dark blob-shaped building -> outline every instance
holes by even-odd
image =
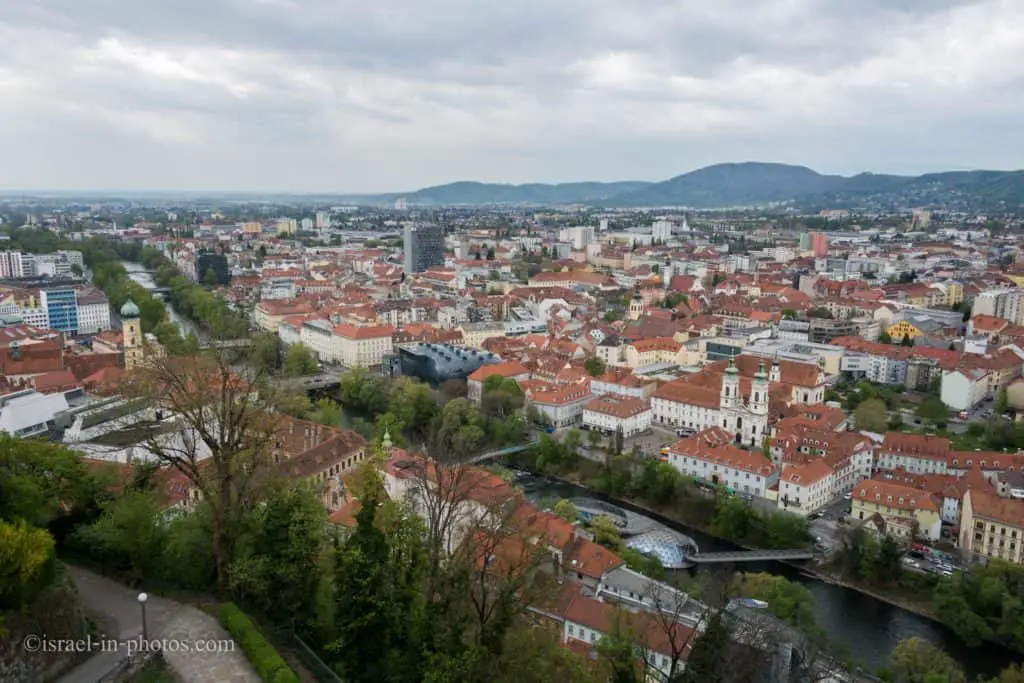
[[[499,363],[502,359],[494,354],[482,350],[451,345],[420,342],[416,344],[405,344],[397,347],[396,352],[399,372],[404,375],[415,377],[433,384],[441,383],[450,379],[465,379],[482,366]]]

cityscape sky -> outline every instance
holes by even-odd
[[[753,160],[799,163],[830,173],[882,172],[911,173],[964,168],[1020,168],[1024,146],[1024,2],[1013,0],[518,0],[496,4],[467,0],[93,0],[0,1],[0,188],[339,191],[401,191],[462,179],[509,182],[639,179],[659,180],[712,163]]]

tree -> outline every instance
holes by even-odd
[[[144,400],[149,405],[170,415],[180,428],[180,437],[165,439],[166,426],[164,422],[142,425],[142,446],[160,462],[180,472],[194,489],[200,492],[209,507],[213,550],[219,587],[227,590],[229,583],[228,569],[240,532],[238,524],[267,477],[286,417],[276,411],[281,396],[259,374],[241,378],[231,367],[223,354],[213,353],[190,357],[155,358],[133,371],[122,387],[122,395],[129,399]]]
[[[834,318],[833,314],[828,308],[822,307],[814,307],[809,310],[807,314],[809,318],[828,319]]]
[[[732,637],[732,633],[719,610],[713,610],[705,625],[705,629],[696,640],[688,659],[686,668],[682,676],[681,683],[701,683],[724,680],[729,664],[728,656]]]
[[[495,251],[494,247],[490,247],[487,249],[486,256],[486,260],[494,260],[495,256]]]
[[[285,374],[290,377],[299,377],[313,375],[317,373],[319,366],[315,356],[309,348],[301,343],[290,345],[286,353],[283,366]]]
[[[215,287],[219,285],[219,279],[214,269],[209,267],[205,272],[203,279],[204,285],[211,288]]]
[[[944,652],[927,641],[914,637],[900,642],[888,656],[886,668],[887,678],[894,683],[966,683],[966,677],[955,661]]]
[[[87,548],[117,569],[125,573],[133,585],[148,577],[152,578],[162,570],[162,553],[168,539],[168,531],[161,518],[162,508],[155,493],[149,490],[127,490],[119,497],[106,503],[101,517],[93,525],[77,527],[70,542],[82,548]]]
[[[786,319],[796,319],[798,316],[796,310],[787,308],[781,311],[781,316]]]
[[[612,309],[605,312],[603,318],[605,322],[610,324],[622,319],[622,312],[616,309]]]
[[[1001,388],[998,392],[995,399],[993,411],[995,415],[1001,415],[1007,412],[1008,408],[1009,408],[1007,392],[1005,388]]]
[[[589,445],[591,449],[595,449],[599,447],[602,441],[602,437],[601,433],[595,430],[589,430],[587,433],[587,440]]]
[[[339,393],[340,401],[345,408],[373,417],[385,411],[388,403],[388,394],[383,381],[380,377],[372,374],[365,368],[358,366],[342,374],[340,380]]]
[[[55,567],[54,538],[44,530],[34,528],[22,520],[8,522],[0,519],[0,610],[18,609],[32,601],[53,580]],[[0,627],[2,627],[2,614],[0,614]]]
[[[392,578],[392,548],[385,533],[375,525],[378,499],[370,497],[362,501],[362,507],[356,516],[357,524],[355,531],[345,544],[335,554],[336,626],[337,638],[326,647],[335,657],[335,667],[344,680],[367,683],[395,679],[391,669],[403,655],[401,651],[410,645],[403,636],[407,633],[404,624],[415,612],[412,597],[397,590],[398,585]]]
[[[886,331],[882,331],[879,337],[879,342],[883,344],[892,344],[892,338]]]
[[[876,432],[884,432],[886,428],[887,416],[887,411],[886,404],[881,399],[873,398],[862,402],[857,407],[854,413],[854,420],[857,430]]]
[[[279,363],[280,347],[280,339],[276,334],[265,332],[253,337],[249,355],[249,361],[258,372],[270,373],[277,369]]]
[[[400,377],[393,380],[388,400],[388,412],[392,414],[413,434],[418,438],[425,436],[434,417],[438,412],[438,405],[428,385],[408,377]]]
[[[1024,666],[1017,664],[1013,664],[1002,670],[999,676],[991,680],[989,683],[1024,683]]]
[[[83,276],[83,271],[82,266],[76,263],[72,263],[70,267],[71,272],[75,275],[79,277]]]
[[[255,511],[250,523],[254,531],[249,539],[247,552],[232,562],[230,576],[232,590],[249,604],[256,606],[263,614],[273,615],[275,621],[288,622],[294,628],[312,617],[317,586],[320,581],[325,537],[323,533],[327,518],[323,503],[311,486],[301,484],[293,486],[281,486],[272,490]]]
[[[949,411],[945,404],[937,397],[928,397],[917,408],[916,413],[919,417],[928,422],[938,426],[946,424],[949,416]]]
[[[913,347],[915,343],[913,339],[909,334],[904,334],[900,341],[900,346],[905,347]]]
[[[600,377],[605,373],[606,369],[605,362],[597,355],[586,360],[584,365],[587,372],[591,377]]]
[[[468,386],[466,380],[450,379],[444,382],[439,389],[445,402],[468,395]]]
[[[317,400],[313,407],[313,411],[308,415],[311,421],[330,426],[337,427],[341,424],[342,409],[340,405],[334,401],[326,397]]]
[[[595,542],[614,551],[619,551],[622,547],[622,539],[618,528],[611,519],[603,515],[599,515],[592,518],[589,523],[589,529],[594,535]]]
[[[560,499],[555,505],[553,509],[554,514],[572,523],[580,520],[580,513],[577,507],[570,501],[566,499]]]
[[[741,573],[735,575],[729,587],[729,595],[740,598],[754,598],[768,603],[768,609],[779,618],[806,631],[815,626],[814,600],[807,588],[800,584],[788,580],[784,577],[763,573]]]

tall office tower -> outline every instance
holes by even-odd
[[[414,224],[410,223],[405,225],[404,234],[404,268],[406,275],[422,272],[435,265],[443,265],[445,244],[444,237],[444,230],[440,225],[426,224]]]

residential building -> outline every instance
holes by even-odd
[[[943,403],[952,410],[959,411],[969,411],[982,402],[989,393],[990,373],[982,369],[959,369],[942,373],[940,396]]]
[[[504,378],[510,378],[520,382],[530,379],[530,370],[518,362],[508,361],[489,365],[482,366],[469,375],[467,379],[468,398],[474,403],[479,405],[483,395],[483,383],[491,376],[498,375]]]
[[[970,489],[964,494],[962,508],[960,534],[960,550],[969,557],[976,558],[999,559],[1018,564],[1024,564],[1024,500],[1012,498],[1003,498],[990,493]]]
[[[607,433],[616,433],[620,431],[626,438],[647,430],[651,423],[651,408],[647,401],[636,398],[626,397],[609,394],[589,401],[584,407],[582,417],[583,426],[589,429],[598,430]]]
[[[444,229],[441,225],[418,223],[407,223],[404,229],[404,269],[407,277],[427,270],[433,266],[439,266],[444,264]]]
[[[507,336],[506,335],[504,322],[465,322],[456,328],[462,332],[464,343],[467,347],[472,348],[483,349],[485,343],[488,339]]]
[[[947,474],[949,467],[950,445],[949,440],[943,437],[888,431],[885,436],[882,444],[879,449],[875,470],[890,470],[903,469],[914,474]]]
[[[739,493],[765,497],[767,490],[779,482],[779,471],[776,465],[759,451],[747,451],[733,445],[733,434],[719,427],[710,427],[691,437],[682,439],[669,448],[668,462],[685,475],[697,478],[710,484],[728,487]]]
[[[580,424],[585,405],[591,400],[592,395],[588,385],[555,385],[532,380],[525,392],[528,404],[536,409],[547,424],[555,428],[569,427]]]
[[[805,463],[786,466],[780,475],[778,502],[779,508],[805,516],[826,505],[835,498],[834,471],[824,460],[814,459]]]
[[[0,278],[9,278],[13,279],[29,277],[35,275],[34,264],[34,260],[32,255],[17,251],[0,251]]]
[[[827,234],[819,232],[812,232],[810,235],[810,250],[815,258],[825,258],[828,254],[828,238]]]
[[[98,290],[90,289],[77,294],[77,302],[78,334],[92,334],[111,329],[110,303],[106,296]]]
[[[276,333],[281,322],[287,317],[309,314],[314,312],[311,306],[304,301],[280,300],[263,300],[258,303],[254,310],[253,319],[256,325],[265,330]]]
[[[342,364],[348,367],[375,367],[381,365],[385,356],[392,354],[392,336],[395,330],[388,326],[376,326],[356,327],[352,325],[339,325],[334,328],[334,336],[336,340],[336,356]]]
[[[862,481],[854,487],[850,515],[854,520],[867,523],[878,531],[899,538],[910,540],[918,536],[935,542],[940,538],[942,522],[938,505],[930,493],[882,479],[877,478]]]

